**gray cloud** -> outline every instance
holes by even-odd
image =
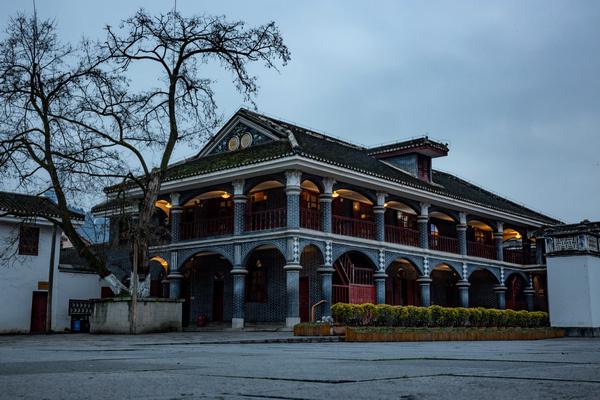
[[[184,13],[224,14],[233,19],[245,19],[250,25],[276,20],[292,52],[292,62],[279,73],[257,67],[252,70],[260,77],[261,91],[256,103],[261,111],[359,143],[369,145],[425,134],[450,142],[450,157],[435,162],[435,167],[451,172],[531,207],[565,220],[600,219],[600,96],[600,3],[592,1],[503,1],[491,2],[459,1],[317,2],[262,1],[258,2],[202,2],[178,0],[178,8]],[[134,1],[72,2],[67,0],[37,5],[41,15],[56,18],[65,37],[75,41],[83,35],[99,36],[104,23],[114,24],[142,5],[152,11],[166,11],[173,4],[162,1]],[[217,78],[218,99],[223,113],[230,116],[242,103],[229,82],[228,75],[209,66],[206,74]],[[0,6],[1,22],[20,8],[30,12],[30,6],[20,1],[4,1]],[[154,85],[151,72],[141,69],[138,85]],[[178,157],[190,155],[191,149],[179,148]]]

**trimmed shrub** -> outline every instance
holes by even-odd
[[[427,307],[381,305],[369,304],[353,304],[337,303],[332,306],[332,315],[335,322],[339,324],[351,326],[377,326],[400,327],[521,327],[525,328],[544,327],[549,325],[548,313],[542,312],[535,312],[478,308],[451,308],[434,305]]]

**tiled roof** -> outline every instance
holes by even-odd
[[[432,174],[433,183],[423,181],[404,171],[378,159],[371,155],[372,149],[360,146],[254,112],[242,108],[237,114],[259,125],[273,133],[279,140],[254,146],[247,149],[211,155],[201,157],[173,165],[168,169],[165,179],[167,181],[244,166],[293,155],[297,155],[362,173],[452,198],[534,219],[546,224],[557,224],[559,221],[494,194],[448,173],[434,170]],[[107,188],[107,192],[116,191],[117,187]],[[294,138],[290,142],[290,132]]]
[[[0,215],[6,214],[9,215],[25,217],[41,217],[60,218],[60,211],[57,205],[53,203],[49,198],[10,192],[0,192]],[[71,212],[73,219],[82,220],[84,219],[84,215],[76,212]]]

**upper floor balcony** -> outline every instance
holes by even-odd
[[[177,211],[181,217],[178,226],[178,240],[192,240],[254,232],[293,228],[325,232],[369,240],[379,241],[461,255],[509,262],[516,264],[534,264],[536,260],[531,241],[524,239],[526,229],[508,226],[498,229],[493,221],[487,221],[453,211],[434,207],[424,213],[419,203],[397,198],[387,197],[383,202],[378,196],[348,185],[337,184],[327,193],[323,186],[307,179],[302,180],[297,187],[291,189],[280,179],[269,179],[252,185],[247,182],[242,193],[234,194],[230,187],[225,186],[183,199]],[[161,207],[166,214],[174,211],[165,207]]]

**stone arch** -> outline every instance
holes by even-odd
[[[477,307],[494,308],[498,307],[496,294],[493,288],[501,282],[496,275],[488,268],[475,268],[469,275],[469,281],[470,285],[469,290],[469,302],[471,307]]]
[[[524,291],[529,284],[527,276],[519,271],[513,271],[506,277],[505,284],[507,288],[506,297],[506,308],[516,310],[527,310],[527,302]]]
[[[336,193],[342,197],[344,193],[351,194],[348,192],[353,192],[362,196],[372,205],[374,205],[377,203],[376,194],[369,190],[349,184],[341,182],[336,182],[333,188],[334,198],[337,197]]]
[[[450,264],[446,262],[443,262],[436,265],[431,269],[430,278],[432,279],[431,284],[431,304],[434,304],[447,307],[455,307],[459,305],[459,295],[457,286],[456,286],[461,276],[459,272]]]
[[[300,253],[302,253],[306,247],[311,246],[318,248],[321,253],[324,257],[326,249],[325,248],[325,243],[317,240],[300,238],[299,243]]]
[[[189,202],[193,199],[206,193],[213,192],[226,193],[233,194],[233,188],[231,184],[219,184],[221,185],[216,185],[199,189],[191,190],[180,193],[180,205],[184,206],[183,205]]]
[[[421,304],[420,299],[420,292],[417,280],[422,274],[418,266],[409,259],[405,257],[398,257],[389,264],[386,269],[387,278],[386,279],[386,293],[385,291],[386,304],[395,305],[411,305],[418,306]]]
[[[254,243],[243,259],[242,267],[248,271],[245,277],[245,319],[249,322],[281,322],[286,320],[286,272],[284,268],[286,264],[285,250],[273,244],[261,244]]]
[[[429,209],[429,214],[430,218],[439,218],[445,220],[451,221],[455,223],[459,223],[459,216],[458,212],[433,205]]]
[[[184,260],[180,269],[182,277],[181,284],[181,296],[184,300],[182,307],[182,320],[185,325],[193,324],[200,317],[213,322],[219,322],[231,320],[233,311],[232,305],[233,291],[233,280],[231,272],[233,265],[222,253],[203,249],[195,249],[198,250]]]
[[[394,263],[396,260],[403,259],[407,260],[417,271],[420,277],[424,274],[423,269],[423,257],[419,256],[401,253],[393,252],[386,251],[385,256],[385,268],[387,272],[392,263]]]
[[[332,278],[333,286],[333,303],[339,302],[356,304],[367,303],[375,303],[375,292],[374,275],[377,270],[377,264],[363,252],[359,250],[349,250],[334,258],[333,267],[335,271]]]
[[[445,265],[447,266],[462,279],[463,279],[462,267],[462,263],[458,261],[449,260],[440,258],[428,258],[430,269],[429,267],[430,273],[436,267],[440,265]]]
[[[301,179],[301,188],[304,190],[308,190],[315,191],[321,193],[324,191],[323,184],[322,186],[322,181],[313,176],[302,174]]]
[[[287,260],[289,259],[287,241],[284,239],[279,239],[277,240],[267,240],[247,243],[243,243],[241,247],[241,263],[242,265],[246,264],[248,258],[252,253],[258,249],[263,249],[274,248],[279,251],[284,259]]]
[[[248,179],[244,182],[244,194],[248,195],[254,190],[261,185],[267,182],[271,182],[273,186],[285,187],[286,183],[285,177],[280,174],[276,175],[261,176]]]
[[[189,259],[197,254],[202,253],[213,253],[218,255],[222,257],[227,260],[230,264],[234,265],[233,248],[232,244],[225,246],[205,246],[179,250],[177,256],[178,270],[181,270],[181,268]]]
[[[341,244],[334,244],[332,251],[332,261],[336,260],[344,254],[350,252],[355,252],[360,253],[367,257],[371,261],[377,271],[377,267],[379,264],[379,255],[378,251],[374,249],[364,248],[349,245]]]

